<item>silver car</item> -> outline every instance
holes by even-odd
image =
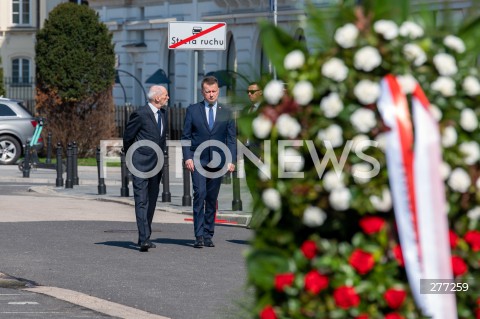
[[[22,100],[17,100],[4,98],[0,98],[0,165],[15,164],[21,155],[24,154],[26,142],[32,138],[38,122],[23,105]],[[43,147],[43,142],[40,138],[35,148],[38,150]]]

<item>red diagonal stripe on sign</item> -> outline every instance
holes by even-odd
[[[183,40],[169,46],[169,48],[175,48],[180,46],[199,37],[209,33],[226,25],[224,24],[226,23],[219,23],[203,31],[189,37]]]

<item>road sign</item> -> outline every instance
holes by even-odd
[[[168,39],[169,43],[168,45],[169,49],[200,50],[226,50],[226,22],[182,22],[169,22],[168,27]]]

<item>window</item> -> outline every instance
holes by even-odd
[[[0,115],[1,117],[6,116],[17,116],[17,114],[8,106],[4,104],[0,104]]]
[[[12,83],[15,84],[29,84],[30,82],[30,60],[23,58],[19,58],[12,60]]]
[[[12,18],[13,24],[28,25],[30,24],[30,0],[12,0]]]

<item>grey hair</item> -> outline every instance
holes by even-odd
[[[167,90],[165,86],[161,85],[154,85],[151,87],[150,88],[147,96],[149,101],[153,100],[154,96],[161,93],[167,92]],[[161,87],[162,89],[163,87],[164,91],[162,91]]]

